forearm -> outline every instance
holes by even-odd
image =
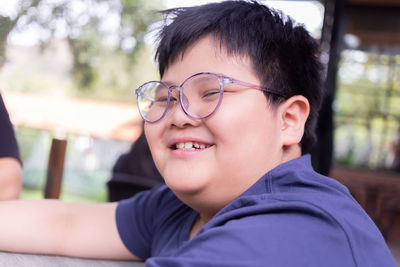
[[[22,185],[22,170],[21,165],[16,159],[12,158],[0,158],[0,200],[5,200],[18,199],[19,195]]]
[[[2,215],[0,221],[0,250],[7,251],[27,253],[60,255],[91,258],[131,258],[131,256],[121,242],[115,226],[115,218],[114,214],[115,208],[115,204],[109,203],[105,204],[73,203],[62,202],[57,200],[39,200],[31,201],[10,201],[0,202],[0,214]]]
[[[68,221],[66,220],[64,203],[52,200],[38,200],[34,201],[28,200],[22,201],[8,201],[0,202],[0,212],[1,216],[0,223],[0,250],[7,251],[31,253],[36,253],[55,254],[66,235],[65,232],[67,229]]]

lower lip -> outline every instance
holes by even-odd
[[[171,154],[174,156],[179,157],[183,157],[192,156],[202,152],[205,151],[211,147],[207,147],[209,148],[199,149],[191,150],[179,149],[175,149],[171,150]]]

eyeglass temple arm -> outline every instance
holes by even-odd
[[[276,90],[269,88],[259,86],[245,82],[241,81],[228,77],[224,77],[224,82],[227,83],[233,83],[250,88],[260,90],[268,93],[273,94],[280,97],[287,98],[286,96]]]

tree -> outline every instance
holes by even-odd
[[[20,31],[33,26],[37,28],[40,33],[39,40],[44,50],[54,37],[67,39],[73,56],[73,64],[72,73],[80,88],[89,88],[96,77],[96,57],[106,52],[125,54],[129,60],[128,65],[132,67],[145,43],[144,37],[149,25],[158,20],[155,11],[161,7],[161,0],[76,0],[69,1],[65,0],[54,1],[40,0],[19,0],[15,6],[14,15],[0,15],[0,68],[6,61],[6,50],[8,37],[12,31]]]
[[[33,0],[31,1],[23,1],[19,3],[18,9],[14,17],[10,16],[4,16],[0,14],[0,68],[3,66],[6,60],[6,51],[7,41],[8,37],[12,30],[17,28],[18,23],[28,12],[29,8],[36,8],[42,0]]]

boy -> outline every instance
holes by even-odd
[[[142,259],[150,266],[396,266],[394,261],[379,231],[345,188],[335,181],[317,174],[312,170],[309,155],[303,155],[309,150],[314,138],[313,132],[321,96],[320,78],[321,66],[317,59],[317,44],[301,26],[293,25],[292,21],[256,2],[238,1],[228,1],[201,6],[165,11],[170,19],[161,31],[157,57],[162,81],[149,82],[137,89],[139,111],[146,122],[145,131],[154,160],[167,185],[116,204],[70,204],[51,201],[8,203],[0,206],[0,214],[6,214],[0,223],[0,250],[57,254],[87,257]]]

